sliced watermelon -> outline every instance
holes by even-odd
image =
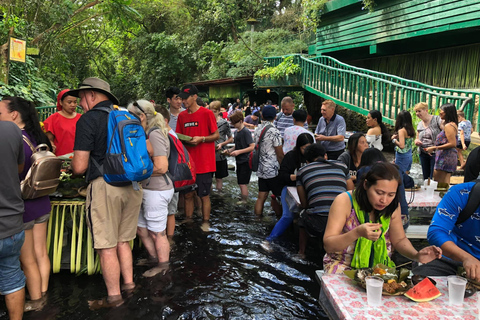
[[[438,298],[441,294],[434,284],[431,282],[429,278],[425,278],[404,294],[412,300],[418,302],[426,302]]]

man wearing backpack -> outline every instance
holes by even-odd
[[[22,319],[24,310],[25,300],[25,277],[20,265],[20,251],[24,242],[25,235],[23,219],[24,209],[24,203],[21,196],[19,173],[23,172],[24,156],[22,133],[18,126],[14,123],[9,121],[4,121],[0,112],[0,152],[2,156],[0,159],[0,174],[2,178],[2,183],[0,189],[0,294],[5,296],[5,301],[10,319],[15,320]],[[6,114],[5,110],[0,106],[1,112]]]
[[[254,140],[256,145],[260,144],[259,162],[257,171],[258,183],[258,197],[254,209],[255,215],[261,215],[263,211],[264,205],[270,191],[273,193],[271,204],[278,217],[281,213],[281,205],[277,202],[276,197],[281,197],[282,185],[278,181],[277,175],[284,156],[282,148],[282,139],[279,131],[272,123],[276,116],[276,109],[272,105],[268,105],[263,108],[262,115],[262,124],[258,126],[254,133]],[[259,140],[262,135],[262,141]]]
[[[131,183],[124,186],[114,186],[107,183],[99,169],[94,163],[102,167],[107,153],[108,119],[110,115],[101,108],[110,108],[113,104],[118,105],[118,100],[110,91],[110,84],[98,78],[86,78],[78,89],[71,91],[71,94],[80,98],[80,104],[85,113],[77,123],[72,167],[74,174],[81,175],[86,174],[86,180],[89,184],[87,189],[86,206],[86,213],[87,223],[93,237],[94,247],[99,255],[103,277],[107,288],[108,297],[91,303],[90,308],[94,309],[102,307],[116,307],[123,303],[121,290],[129,290],[134,288],[132,253],[128,242],[135,238],[139,213],[143,194],[141,188],[134,189]],[[123,278],[123,284],[120,286],[120,274]]]
[[[211,205],[209,194],[211,189],[212,181],[212,175],[216,170],[215,147],[215,141],[219,138],[219,134],[215,117],[212,111],[206,108],[199,107],[196,102],[198,90],[194,85],[187,85],[183,87],[178,95],[187,109],[179,114],[177,122],[176,132],[182,134],[192,137],[185,145],[195,164],[197,173],[196,178],[197,190],[197,195],[201,198],[202,204],[203,221],[208,221],[210,217]],[[185,194],[185,210],[186,218],[190,220],[193,216],[194,206],[194,191]]]
[[[466,277],[480,282],[480,209],[479,205],[480,195],[480,189],[474,190],[475,182],[469,182],[452,186],[444,196],[437,207],[430,226],[428,230],[427,238],[430,244],[435,245],[442,249],[443,257],[413,269],[414,274],[429,276],[445,276],[457,274],[458,267],[462,267],[466,270]]]

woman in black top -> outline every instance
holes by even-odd
[[[351,180],[355,183],[357,175],[357,171],[359,167],[361,158],[364,151],[368,148],[368,144],[364,134],[362,133],[355,133],[349,137],[347,146],[348,150],[343,153],[339,156],[337,160],[342,162],[346,164],[350,172]]]
[[[293,221],[293,214],[290,210],[287,201],[286,203],[287,189],[288,186],[296,186],[296,171],[306,164],[306,160],[304,157],[304,151],[306,147],[314,143],[312,135],[307,133],[303,133],[298,136],[295,148],[285,155],[280,167],[278,176],[278,180],[283,186],[281,197],[282,207],[283,212],[281,218],[277,223],[271,233],[267,238],[267,241],[262,243],[262,247],[269,251],[269,243],[279,237],[290,225]]]

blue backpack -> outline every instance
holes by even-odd
[[[102,167],[94,159],[94,163],[103,175],[106,182],[112,185],[119,186],[124,186],[131,182],[138,182],[149,178],[153,171],[153,164],[147,150],[145,131],[141,125],[140,121],[136,116],[125,110],[120,110],[118,106],[111,106],[110,108],[104,107],[98,109],[109,113],[108,122],[107,151]]]

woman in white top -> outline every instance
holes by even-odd
[[[146,262],[151,262],[158,265],[142,274],[146,277],[152,277],[159,273],[165,273],[169,268],[169,262],[170,246],[167,238],[166,229],[168,213],[168,206],[174,194],[174,188],[172,180],[167,176],[168,166],[168,158],[170,154],[170,145],[168,135],[168,131],[164,118],[161,114],[156,112],[152,103],[146,100],[138,100],[128,105],[128,111],[138,116],[144,129],[148,136],[147,144],[147,148],[151,156],[154,166],[152,175],[149,180],[142,183],[143,187],[143,201],[139,216],[137,227],[137,233],[140,237],[149,255],[149,259]],[[145,264],[144,260],[140,263]]]
[[[383,150],[383,141],[388,141],[390,134],[388,130],[382,121],[382,115],[380,111],[376,110],[372,110],[368,113],[366,123],[369,128],[368,132],[367,130],[366,138],[370,148],[375,148],[381,151]]]

